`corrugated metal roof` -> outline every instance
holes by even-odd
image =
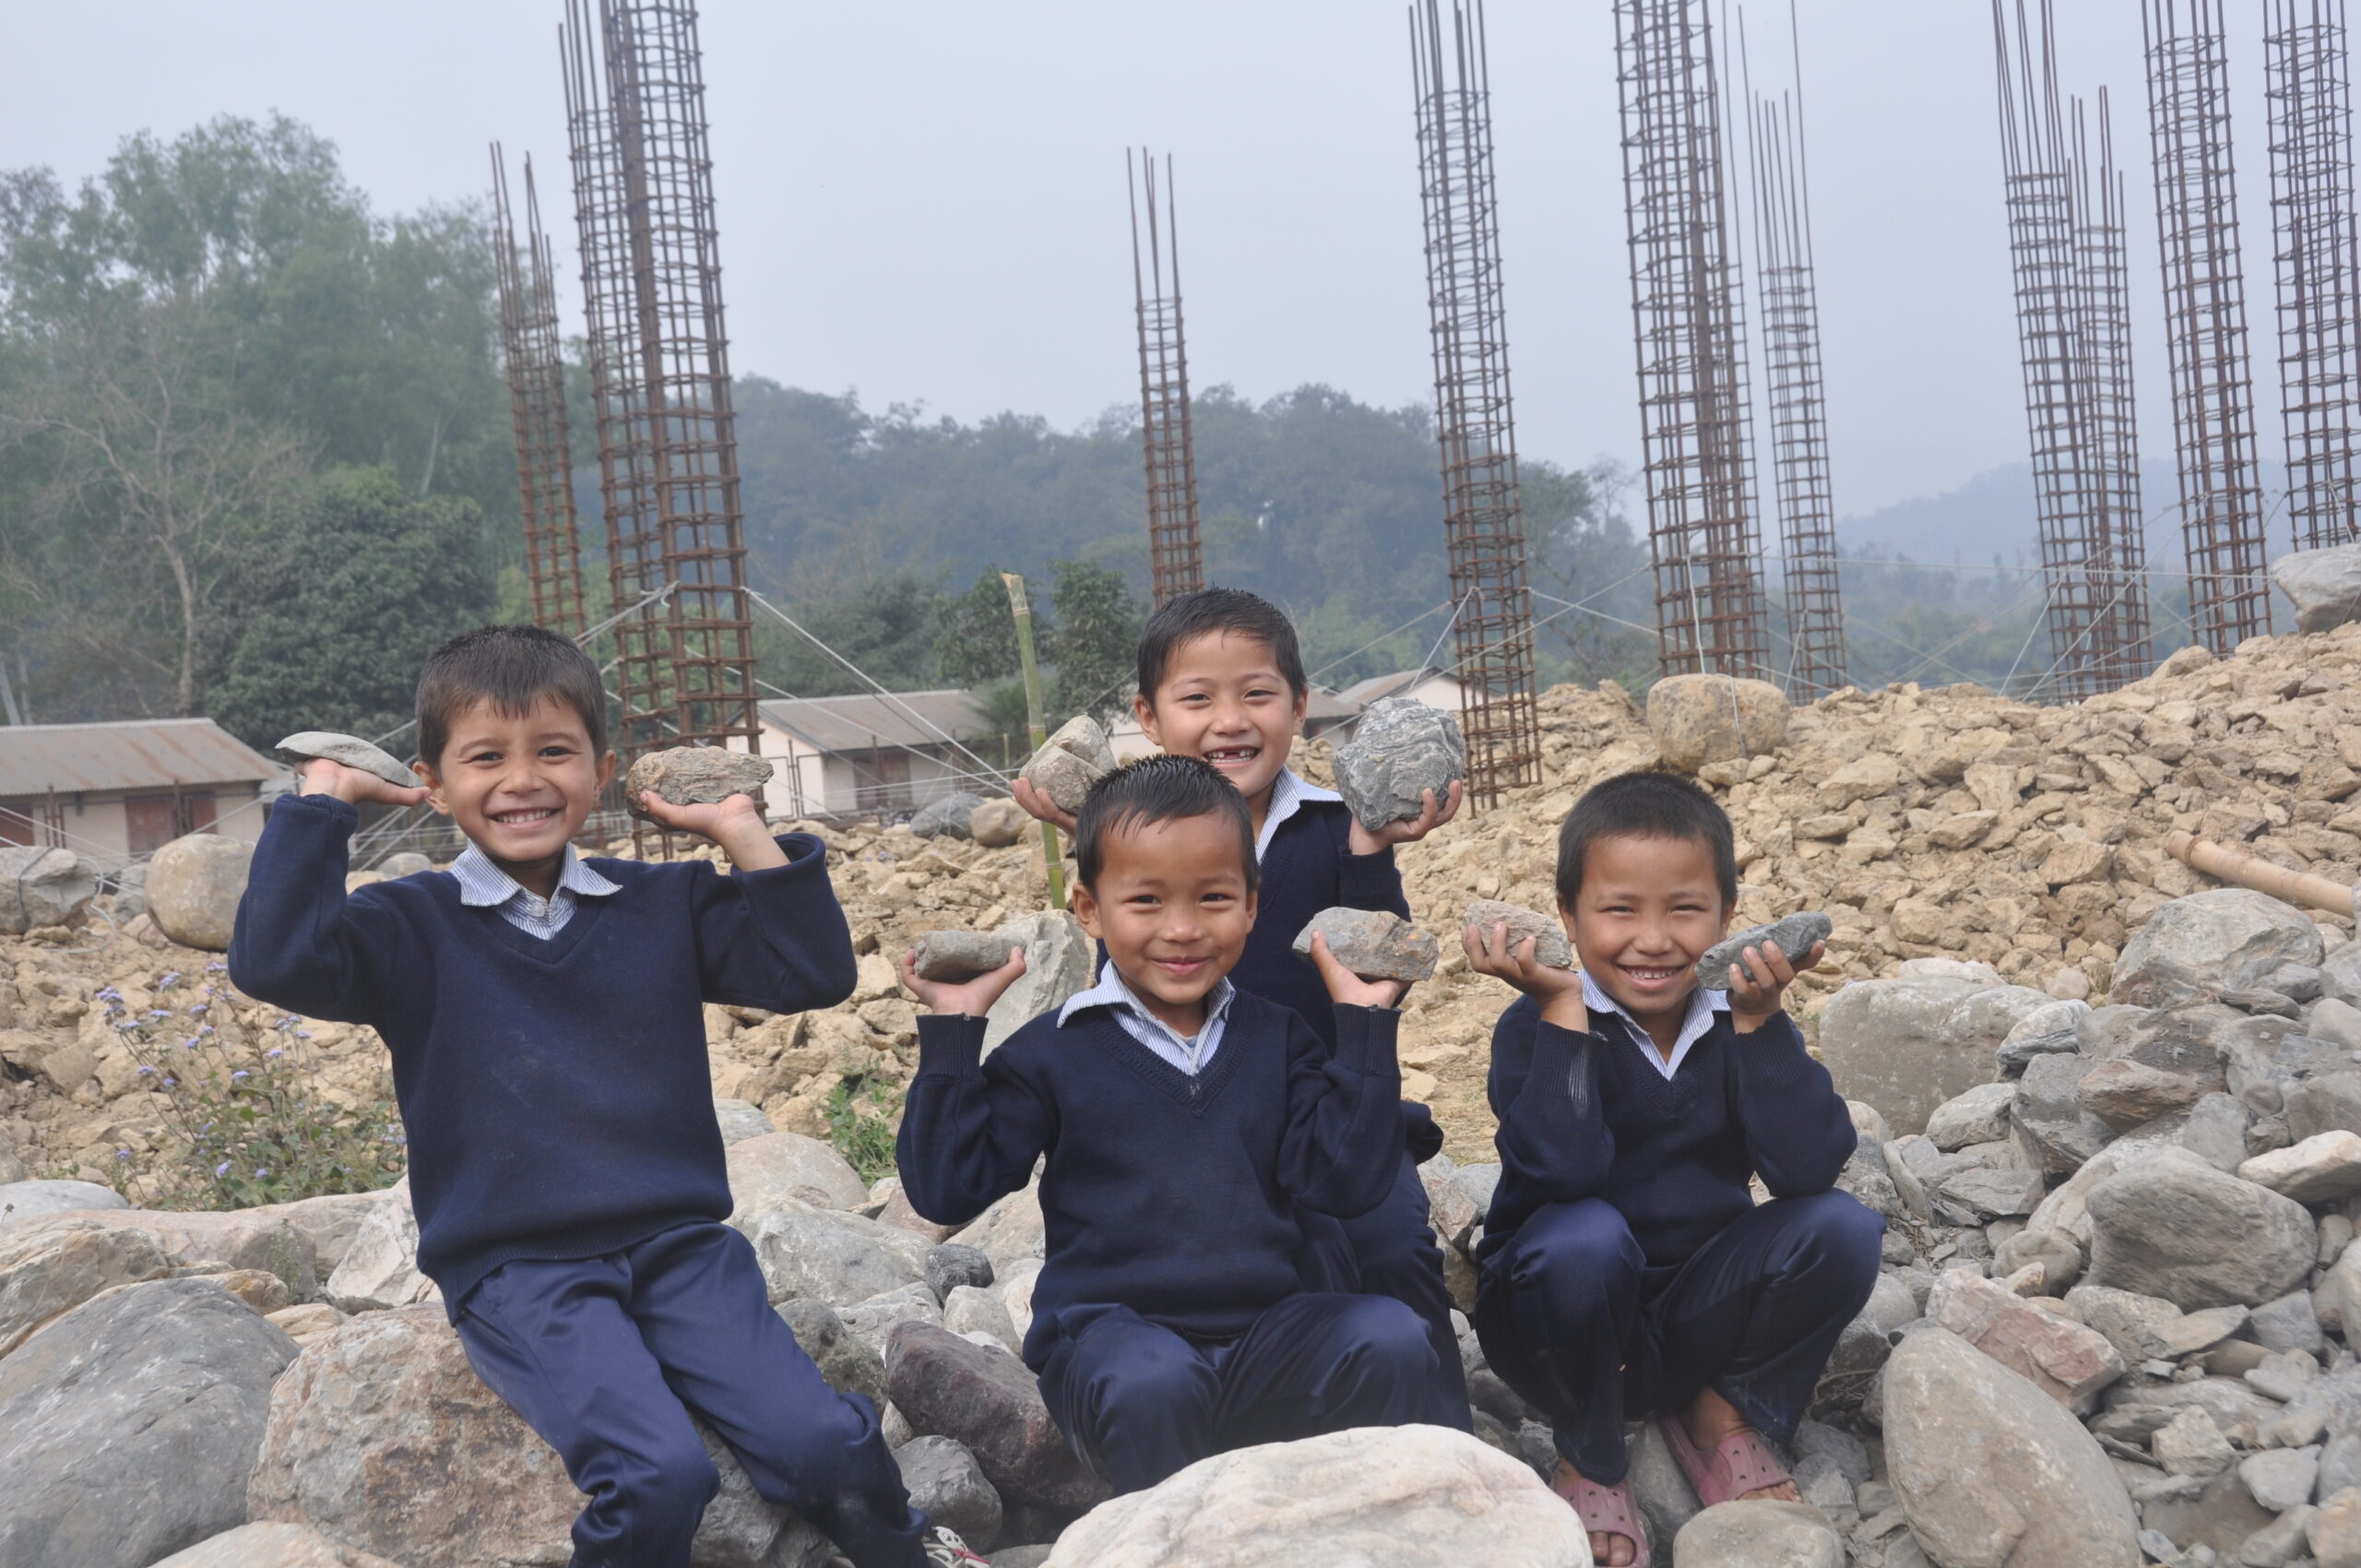
[[[762,721],[791,733],[820,751],[835,754],[860,752],[876,746],[942,747],[944,732],[962,742],[987,731],[989,727],[970,692],[954,689],[895,694],[891,699],[872,695],[765,700],[758,704]]]
[[[1347,686],[1338,695],[1346,700],[1364,707],[1387,697],[1402,695],[1431,679],[1452,680],[1443,672],[1430,666],[1416,670],[1405,671],[1378,675]]]
[[[256,783],[284,769],[230,735],[209,719],[196,718],[0,727],[0,797],[40,797],[53,788],[59,794],[230,783]]]

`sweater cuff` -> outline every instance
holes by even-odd
[[[272,819],[287,818],[292,826],[310,816],[326,827],[338,827],[349,833],[358,826],[359,815],[355,806],[334,796],[323,793],[308,794],[290,794],[280,797],[269,806]]]
[[[814,836],[800,833],[776,835],[774,841],[787,858],[788,863],[782,866],[760,868],[750,871],[731,865],[730,874],[742,878],[768,878],[789,873],[805,875],[825,867],[827,851],[825,843]]]
[[[976,1016],[927,1014],[917,1020],[919,1056],[919,1075],[979,1076],[982,1045],[988,1020]]]
[[[1389,845],[1370,855],[1343,854],[1339,861],[1338,878],[1339,903],[1347,908],[1394,910],[1404,905],[1404,897],[1393,846]]]
[[[1333,1006],[1338,1038],[1334,1059],[1341,1065],[1360,1074],[1398,1079],[1399,1068],[1395,1052],[1400,1015],[1397,1009],[1336,1004]]]

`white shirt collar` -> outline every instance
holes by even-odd
[[[1207,993],[1205,1021],[1194,1037],[1183,1036],[1149,1010],[1125,982],[1111,961],[1106,964],[1096,985],[1069,998],[1061,1007],[1057,1018],[1062,1028],[1078,1012],[1099,1007],[1111,1008],[1126,1032],[1172,1064],[1193,1075],[1218,1046],[1225,1028],[1227,1013],[1236,992],[1233,984],[1226,976]]]
[[[1264,821],[1257,838],[1255,849],[1258,861],[1265,852],[1278,828],[1307,803],[1321,802],[1342,802],[1343,796],[1335,791],[1311,785],[1289,769],[1283,766],[1274,782]]]
[[[497,908],[519,896],[535,897],[497,866],[472,842],[453,861],[450,871],[459,885],[461,903],[466,906]],[[571,844],[566,845],[557,889],[588,897],[601,897],[620,891],[620,885],[586,865]]]
[[[1672,1079],[1693,1045],[1714,1028],[1717,1012],[1727,1011],[1726,992],[1701,987],[1691,992],[1688,1011],[1674,1048],[1668,1057],[1657,1049],[1645,1028],[1599,985],[1588,970],[1581,972],[1585,1007],[1594,1014],[1610,1014],[1627,1023],[1633,1045],[1667,1080]]]

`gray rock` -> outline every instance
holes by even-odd
[[[1940,1149],[1953,1152],[1970,1145],[1997,1142],[2008,1136],[2009,1110],[2016,1095],[2016,1086],[2007,1081],[1976,1086],[1938,1107],[1928,1121],[1925,1136]]]
[[[0,1358],[7,1357],[46,1324],[115,1286],[159,1278],[172,1265],[157,1238],[141,1229],[106,1226],[92,1218],[68,1214],[18,1227],[0,1234]]]
[[[2236,1548],[2232,1560],[2247,1568],[2282,1568],[2306,1548],[2306,1532],[2315,1510],[2305,1505],[2289,1511],[2248,1537]]]
[[[1013,1353],[976,1345],[940,1326],[908,1322],[895,1330],[884,1355],[892,1399],[917,1432],[955,1438],[970,1450],[1003,1498],[1074,1511],[1089,1507],[1108,1495],[1106,1487],[1088,1473],[1052,1422],[1031,1372]]]
[[[983,803],[982,797],[965,790],[955,790],[941,797],[916,812],[907,824],[910,832],[921,837],[944,837],[966,839],[971,837],[971,819],[974,809]]]
[[[978,1247],[955,1241],[938,1244],[927,1251],[923,1263],[925,1281],[939,1300],[946,1299],[952,1290],[959,1287],[988,1287],[994,1282],[994,1270],[991,1259]]]
[[[828,1303],[811,1298],[794,1298],[777,1303],[775,1310],[793,1332],[800,1347],[813,1361],[830,1386],[843,1392],[862,1394],[882,1410],[887,1401],[884,1364],[879,1353],[849,1332],[841,1317]]]
[[[0,1194],[5,1194],[7,1187],[23,1182],[26,1179],[25,1168],[5,1129],[0,1129]],[[0,1229],[5,1229],[8,1218],[5,1197],[0,1197]]]
[[[1361,712],[1352,739],[1334,752],[1334,765],[1338,790],[1360,825],[1372,833],[1393,823],[1416,818],[1425,811],[1424,795],[1430,790],[1442,803],[1451,784],[1465,778],[1465,747],[1455,716],[1404,696],[1382,698]]]
[[[326,1280],[323,1291],[329,1302],[349,1313],[406,1306],[441,1298],[435,1285],[416,1268],[419,1231],[405,1177],[379,1196],[360,1222],[343,1256]]]
[[[227,951],[234,926],[236,909],[245,888],[254,849],[253,844],[206,831],[174,839],[157,849],[149,861],[147,890],[148,917],[165,935],[183,945],[218,952]]]
[[[791,1132],[775,1132],[729,1144],[725,1149],[727,1175],[734,1202],[742,1211],[758,1210],[777,1199],[794,1198],[819,1207],[845,1210],[858,1209],[867,1203],[868,1188],[851,1166],[834,1147],[819,1140]]]
[[[1945,1176],[1931,1190],[1940,1212],[1946,1202],[1965,1211],[1976,1224],[1997,1218],[2030,1216],[2047,1194],[2040,1171],[2022,1169],[1969,1168]]]
[[[2269,563],[2272,581],[2294,603],[2296,610],[2296,629],[2307,634],[2327,632],[2361,617],[2361,545],[2348,543],[2322,548],[2290,552]]]
[[[35,928],[68,924],[86,910],[99,891],[98,869],[65,848],[0,846],[0,934],[16,935]]]
[[[1683,1568],[1844,1568],[1846,1561],[1843,1541],[1820,1510],[1804,1503],[1777,1502],[1730,1502],[1703,1511],[1680,1529],[1675,1542],[1673,1560]]]
[[[1631,1491],[1658,1556],[1668,1557],[1679,1530],[1702,1511],[1702,1504],[1655,1420],[1627,1423],[1626,1437]],[[1549,1450],[1552,1463],[1544,1479],[1555,1472],[1555,1445]]]
[[[943,1326],[943,1314],[941,1303],[922,1281],[887,1290],[840,1309],[840,1316],[849,1333],[883,1357],[895,1328],[912,1323]]]
[[[715,1103],[716,1115],[726,1146],[770,1134],[777,1130],[767,1116],[753,1105],[742,1100],[729,1099],[716,1099]]]
[[[2299,1141],[2337,1130],[2361,1132],[2361,1071],[2331,1071],[2308,1076],[2284,1088],[2284,1119],[2290,1139]],[[2290,1038],[2289,1046],[2299,1045],[2299,1039]]]
[[[2269,1351],[2298,1350],[2316,1356],[2324,1348],[2325,1339],[2313,1310],[2309,1292],[2298,1290],[2252,1309],[2248,1320],[2257,1342]]]
[[[2213,1169],[2178,1149],[2165,1149],[2112,1175],[2091,1190],[2086,1203],[2093,1228],[2090,1281],[2164,1298],[2187,1310],[2230,1305],[2254,1305],[2281,1296],[2308,1277],[2318,1247],[2314,1221],[2300,1204]]]
[[[1117,763],[1104,730],[1089,715],[1079,715],[1050,736],[1020,770],[1019,777],[1049,796],[1061,810],[1077,814],[1092,785],[1115,769]]]
[[[1574,959],[1572,946],[1559,921],[1536,909],[1501,900],[1480,899],[1469,904],[1463,917],[1463,926],[1475,926],[1488,937],[1496,926],[1506,924],[1508,944],[1512,951],[1527,939],[1536,939],[1535,960],[1547,968],[1573,968]]]
[[[2188,1122],[2177,1137],[2178,1144],[2217,1170],[2235,1172],[2248,1156],[2247,1138],[2252,1117],[2242,1104],[2227,1093],[2214,1093],[2204,1096],[2189,1110]]]
[[[1818,1046],[1841,1094],[1878,1106],[1896,1135],[1920,1132],[1936,1106],[1994,1076],[1999,1046],[2028,1013],[2054,1003],[2047,994],[2028,988],[1999,986],[1958,976],[1917,973],[1847,984],[1831,996],[1821,1016]]]
[[[2212,992],[2252,988],[2283,965],[2319,966],[2323,955],[2319,928],[2303,912],[2269,896],[2239,888],[2216,888],[2176,899],[2159,908],[2125,946],[2113,970],[2113,992],[2134,990],[2153,973],[2173,969]]]
[[[211,1280],[188,1278],[137,1283],[83,1303],[0,1361],[0,1568],[140,1568],[246,1521],[245,1479],[256,1461],[272,1383],[297,1355],[294,1342]]]
[[[2209,1478],[2228,1470],[2236,1462],[2236,1453],[2209,1411],[2195,1407],[2181,1409],[2149,1439],[2152,1454],[2167,1473]]]
[[[1044,1220],[1039,1204],[1038,1182],[996,1201],[985,1213],[958,1233],[957,1240],[984,1253],[992,1264],[997,1277],[1007,1277],[1024,1260],[1041,1260],[1045,1255]]]
[[[2040,1055],[2070,1053],[2078,1050],[2078,1024],[2092,1009],[2086,1002],[2061,1001],[2031,1011],[2009,1032],[1995,1055],[2002,1075],[2013,1077],[2023,1071],[2032,1059]]]
[[[18,1181],[0,1185],[0,1232],[59,1214],[89,1209],[121,1209],[128,1207],[127,1201],[109,1188],[78,1180],[44,1180]]]
[[[374,743],[356,736],[336,732],[300,731],[279,742],[275,749],[283,755],[295,760],[325,759],[371,774],[399,788],[417,788],[423,783],[411,768]]]
[[[2050,1175],[2066,1175],[2078,1171],[2101,1151],[2114,1135],[2112,1129],[2083,1108],[2079,1087],[2087,1065],[2080,1055],[2045,1054],[2029,1060],[2018,1080],[2011,1109],[2011,1136],[2019,1141],[2031,1159]]]
[[[2316,1002],[2304,1016],[2303,1026],[2307,1035],[2329,1041],[2348,1051],[2361,1051],[2361,1009],[2339,998],[2326,997]]]
[[[1713,947],[1698,962],[1694,969],[1701,986],[1718,991],[1728,987],[1730,968],[1742,966],[1744,951],[1750,945],[1761,950],[1765,944],[1775,944],[1784,956],[1799,968],[1814,945],[1833,935],[1833,922],[1824,912],[1806,911],[1788,915],[1773,922],[1736,932]]]
[[[849,1213],[821,1208],[784,1196],[751,1209],[741,1207],[728,1222],[753,1241],[773,1302],[808,1296],[842,1309],[908,1285],[923,1286],[923,1259],[929,1245],[923,1237]]]
[[[1002,1501],[971,1452],[952,1438],[930,1435],[917,1437],[893,1451],[912,1506],[927,1514],[932,1522],[954,1530],[974,1552],[990,1552],[1000,1538],[1003,1517]]]
[[[2209,1003],[2159,1009],[2110,1030],[2078,1087],[2085,1109],[2118,1129],[2130,1129],[2193,1106],[2206,1095],[2225,1090],[2223,1047],[2244,1020],[2233,1009]]]
[[[648,818],[641,799],[650,790],[673,806],[717,802],[744,793],[760,805],[765,798],[764,787],[775,772],[774,765],[765,757],[712,746],[671,748],[645,754],[632,765],[624,783],[625,804],[632,816]]]
[[[2306,1538],[2320,1568],[2361,1568],[2361,1491],[2350,1490],[2323,1495],[2320,1503],[2306,1524]]]
[[[1412,983],[1432,978],[1441,952],[1435,938],[1393,912],[1335,907],[1322,910],[1294,937],[1293,952],[1307,963],[1311,959],[1311,939],[1315,933],[1324,936],[1332,955],[1347,968],[1365,980],[1395,980]]]
[[[968,820],[969,835],[974,842],[987,848],[1000,848],[1016,844],[1030,829],[1038,835],[1038,828],[1033,820],[1013,799],[1003,797],[985,800],[972,810]]]
[[[1938,1563],[2002,1568],[2136,1568],[2138,1519],[2100,1443],[2057,1403],[1958,1337],[1931,1326],[1907,1335],[1885,1368],[1882,1409],[1888,1476],[1915,1536]]]
[[[1067,999],[1090,986],[1096,972],[1096,945],[1074,918],[1065,911],[1047,910],[1009,923],[993,933],[995,939],[1025,949],[1026,969],[990,1008],[982,1051],[988,1055],[1002,1040],[1036,1016],[1062,1005]]]
[[[915,968],[919,978],[931,981],[961,983],[1007,964],[1012,949],[1025,945],[1022,940],[1006,938],[997,932],[940,931],[922,933],[915,947]]]
[[[2317,1134],[2285,1148],[2269,1151],[2243,1162],[2236,1175],[2309,1206],[2340,1202],[2361,1192],[2361,1134],[2340,1129]]]
[[[2361,1486],[2361,1432],[2348,1431],[2332,1435],[2322,1448],[2315,1494],[2325,1499],[2351,1487]]]
[[[307,1526],[278,1522],[261,1522],[239,1526],[162,1560],[155,1568],[401,1568],[380,1556],[347,1546]]]
[[[2239,1476],[2259,1505],[2275,1514],[2310,1503],[2319,1467],[2317,1451],[2309,1449],[2272,1449],[2243,1458],[2237,1465]]]
[[[952,1332],[972,1338],[979,1335],[1013,1352],[1022,1351],[1022,1337],[1000,1292],[985,1288],[966,1285],[954,1287],[943,1300],[942,1324]]]

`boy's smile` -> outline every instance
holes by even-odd
[[[1125,827],[1108,834],[1096,883],[1074,890],[1074,911],[1087,933],[1104,942],[1110,960],[1132,991],[1155,1016],[1183,1036],[1193,1036],[1204,1022],[1204,996],[1236,966],[1253,923],[1257,900],[1248,885],[1244,849],[1234,817],[1205,814]]]
[[[1696,839],[1610,835],[1593,839],[1585,851],[1580,889],[1572,909],[1560,904],[1560,914],[1584,969],[1666,1050],[1676,1042],[1696,984],[1694,963],[1727,932],[1730,913],[1723,906],[1711,849]]]
[[[417,767],[430,788],[429,805],[452,818],[469,840],[518,885],[546,899],[555,891],[566,845],[591,814],[614,766],[614,755],[597,756],[581,717],[567,704],[544,696],[522,716],[504,714],[491,701],[479,702],[453,719],[441,758],[421,760]]]
[[[1245,795],[1258,829],[1267,809],[1271,790],[1286,763],[1309,697],[1294,692],[1268,645],[1257,638],[1225,631],[1194,637],[1174,648],[1157,690],[1135,697],[1135,711],[1145,737],[1169,754],[1197,756],[1216,768]]]

